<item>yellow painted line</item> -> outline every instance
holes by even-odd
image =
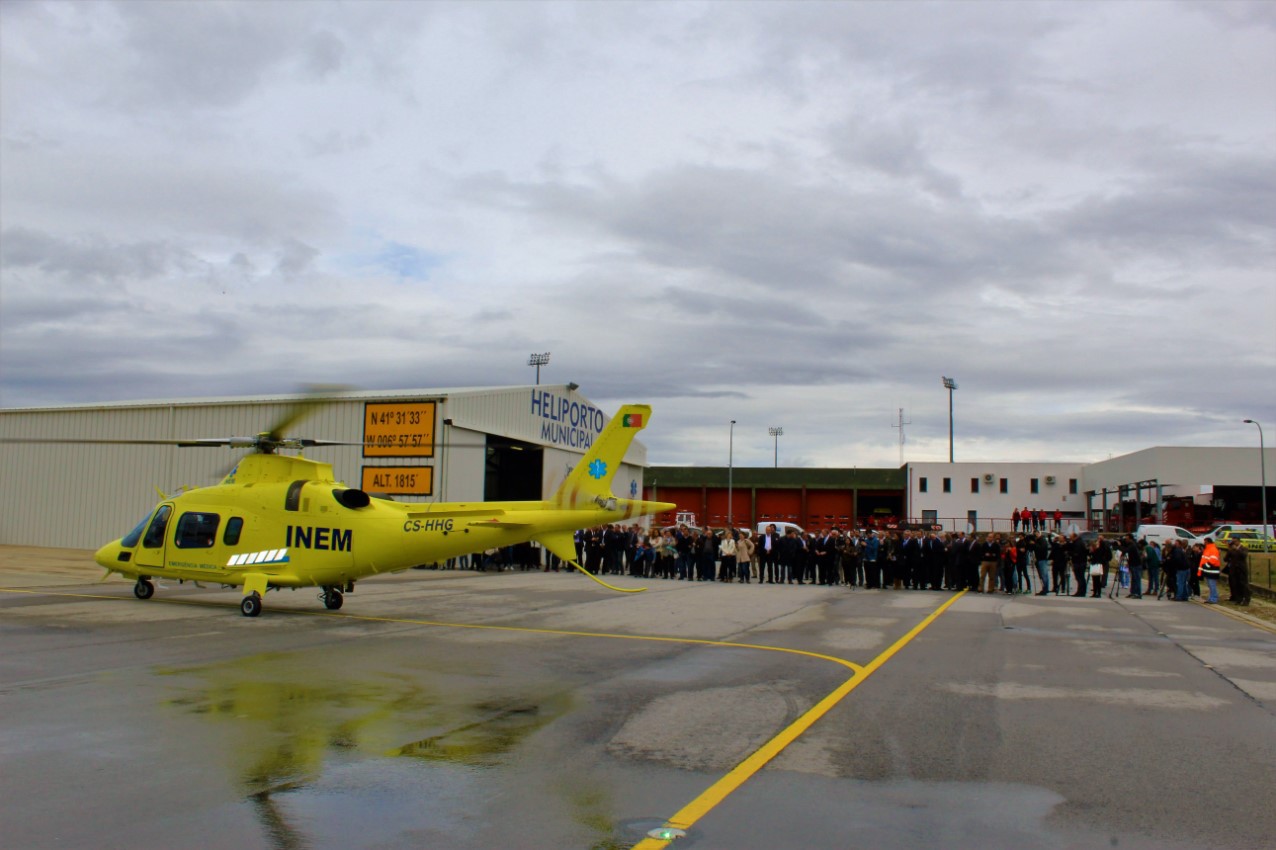
[[[856,663],[830,655],[783,647],[725,641],[667,636],[633,635],[629,634],[589,632],[568,630],[483,624],[471,624],[403,618],[379,617],[322,611],[289,610],[288,613],[363,621],[462,629],[492,630],[556,636],[604,638],[762,650],[792,654],[832,662],[850,669],[858,676],[866,670]]]
[[[53,596],[58,597],[126,601],[142,601],[134,599],[131,600],[123,596],[99,594],[72,593],[57,591],[53,591],[43,588],[8,588],[0,587],[0,592],[6,593]],[[171,602],[181,602],[185,600],[165,600]]]
[[[865,670],[859,664],[830,655],[785,647],[669,636],[658,636],[592,632],[485,624],[475,624],[350,614],[342,612],[271,608],[268,613],[326,617],[349,620],[460,629],[491,630],[557,636],[620,639],[763,650],[803,656],[831,662],[847,668],[859,675]],[[62,592],[34,589],[0,588],[0,593],[19,593],[69,598],[108,600],[138,604],[179,604],[222,608],[223,604],[212,600],[159,598],[144,601],[122,596]]]
[[[1221,602],[1211,605],[1207,605],[1203,602],[1198,600],[1196,604],[1204,608],[1209,608],[1234,620],[1274,634],[1276,634],[1276,627],[1257,619],[1246,616],[1242,616],[1240,612],[1234,612],[1225,607]]]
[[[763,767],[910,642],[961,597],[966,594],[962,591],[943,604],[876,658],[817,704],[670,818],[665,825],[685,831],[691,827]],[[649,837],[635,845],[631,850],[658,850],[668,846],[673,839]]]

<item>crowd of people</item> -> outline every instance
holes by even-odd
[[[962,532],[841,530],[807,534],[791,528],[781,534],[774,525],[756,535],[740,529],[696,529],[684,525],[650,532],[638,526],[613,525],[575,533],[577,561],[592,573],[667,580],[838,586],[903,590],[970,591],[977,593],[1100,596],[1110,581],[1118,581],[1127,598],[1142,598],[1145,592],[1182,601],[1201,596],[1203,579],[1210,604],[1217,603],[1219,577],[1226,572],[1233,602],[1249,604],[1247,550],[1235,540],[1223,556],[1211,540],[1189,547],[1179,540],[1161,545],[1153,541],[1053,532],[1031,525],[1019,533],[975,535]],[[543,563],[536,549],[521,549],[517,552],[495,551],[474,557],[476,568],[561,569],[558,559],[546,551]]]

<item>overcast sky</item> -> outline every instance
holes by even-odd
[[[940,377],[954,376],[957,460],[1096,460],[1155,445],[1256,445],[1255,417],[1276,445],[1276,2],[633,3],[7,2],[0,3],[0,407],[292,391],[316,381],[374,389],[531,384],[530,352],[553,352],[542,383],[574,383],[605,410],[631,400],[655,407],[645,439],[652,464],[727,465],[731,419],[735,465],[771,465],[776,425],[781,466],[895,466],[900,460],[898,409],[904,409],[907,461],[948,458],[948,396]]]

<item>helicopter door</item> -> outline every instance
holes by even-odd
[[[163,569],[166,563],[166,547],[167,531],[172,513],[172,504],[162,504],[156,511],[136,551],[133,563],[139,567],[147,567]]]

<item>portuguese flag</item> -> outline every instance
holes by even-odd
[[[643,416],[640,414],[625,414],[622,418],[622,426],[628,428],[639,428],[643,427]]]

